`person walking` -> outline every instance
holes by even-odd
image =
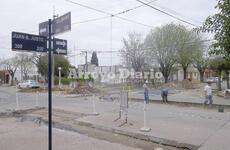
[[[149,90],[148,85],[148,81],[146,80],[143,86],[144,90],[144,99],[146,104],[150,103],[149,102],[149,94],[148,96]]]
[[[205,99],[204,104],[205,106],[208,102],[210,107],[211,107],[213,102],[212,93],[212,91],[211,82],[207,82],[207,84],[204,88]]]

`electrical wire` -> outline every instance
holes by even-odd
[[[70,0],[64,0],[66,1],[73,4],[83,7],[88,9],[93,10],[97,12],[105,14],[110,16],[111,17],[115,17],[125,21],[133,23],[144,26],[149,28],[153,28],[153,26],[147,25],[140,22],[139,22],[129,19],[122,17],[116,16],[119,14],[112,14],[108,12],[97,9],[83,4],[81,4],[77,2]],[[119,15],[121,13],[120,11]]]
[[[146,3],[140,0],[135,0],[153,9],[158,11],[171,17],[175,19],[185,23],[191,25],[195,27],[199,27],[198,26],[194,24],[180,18],[171,14],[160,9]]]
[[[202,22],[195,20],[192,18],[186,16],[174,10],[168,8],[164,6],[162,6],[155,4],[150,4],[160,8],[172,13],[172,14],[177,15],[183,18],[190,20],[199,24],[202,24]]]

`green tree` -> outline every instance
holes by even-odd
[[[59,70],[58,72],[58,67],[61,67],[62,68],[61,72],[61,76],[63,77],[67,77],[68,76],[70,64],[68,60],[63,56],[59,55],[55,55],[54,58],[55,59],[54,66],[55,70],[54,68],[54,75],[57,76],[58,76]],[[34,58],[34,62],[38,69],[38,71],[41,75],[45,77],[46,81],[47,80],[48,70],[48,58],[47,54],[45,55],[39,55]]]
[[[230,1],[228,0],[218,0],[218,2],[215,8],[218,9],[218,13],[212,16],[209,16],[205,21],[202,27],[201,27],[196,30],[204,32],[210,32],[215,34],[214,37],[215,41],[212,45],[213,47],[213,51],[212,49],[211,53],[216,55],[220,55],[224,56],[225,59],[230,60]]]
[[[91,64],[93,64],[97,66],[99,65],[98,60],[97,53],[94,51],[92,54],[91,60]]]
[[[209,57],[205,56],[203,50],[201,49],[196,51],[193,53],[193,63],[192,63],[195,68],[197,68],[198,72],[199,70],[200,78],[200,82],[204,82],[204,73],[206,68],[207,70],[209,62]]]
[[[154,58],[158,62],[160,66],[160,70],[164,76],[165,82],[166,83],[168,82],[168,78],[172,70],[176,63],[180,64],[183,69],[184,73],[184,78],[186,78],[186,74],[188,66],[192,63],[192,55],[191,51],[193,51],[201,47],[200,43],[200,39],[198,35],[193,32],[189,30],[185,27],[181,25],[177,25],[172,23],[154,29],[150,31],[145,40],[145,45],[149,50],[147,57],[150,57],[154,62]]]
[[[227,78],[226,77],[227,83],[227,88],[230,89],[229,79],[230,71],[230,61],[225,60],[224,62],[223,69],[225,73]]]
[[[221,79],[222,71],[224,70],[224,66],[225,60],[221,57],[217,57],[213,59],[210,61],[210,69],[212,69],[216,71],[218,75],[218,81],[217,86],[218,84],[218,90],[220,91],[222,90],[221,85]]]
[[[187,68],[193,63],[194,59],[194,55],[197,52],[201,51],[203,47],[203,45],[201,41],[201,36],[193,31],[189,30],[186,27],[182,26],[178,26],[180,27],[178,31],[179,32],[179,36],[178,39],[180,39],[179,44],[178,42],[176,46],[177,48],[177,63],[180,64],[183,70],[184,75],[184,79],[188,78],[187,77]]]
[[[68,58],[67,60],[64,56],[60,55],[55,55],[55,60],[54,64],[55,68],[54,75],[56,76],[60,75],[59,74],[58,66],[59,67],[63,68],[61,70],[61,77],[68,77],[69,73],[70,64],[68,60]]]

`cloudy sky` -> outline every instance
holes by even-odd
[[[143,4],[135,0],[68,0],[70,1],[85,5],[107,13],[98,12],[72,3],[65,0],[7,0],[5,1],[1,1],[0,10],[0,16],[1,20],[0,25],[0,47],[1,53],[0,58],[9,58],[17,53],[10,50],[11,44],[11,31],[30,33],[33,34],[38,34],[38,24],[47,20],[53,16],[54,9],[55,7],[55,13],[60,16],[68,12],[71,12],[72,18],[72,30],[57,36],[57,38],[67,39],[68,43],[69,55],[78,54],[82,51],[80,49],[100,51],[110,51],[112,46],[112,51],[119,51],[122,47],[122,38],[127,37],[128,33],[135,31],[141,33],[144,37],[152,28],[172,22],[176,23],[180,23],[192,29],[194,26],[184,23],[146,6],[143,6],[131,11],[118,15],[118,16],[127,19],[125,20],[115,17],[110,18],[108,14],[115,14]],[[151,5],[180,18],[197,26],[200,26],[207,16],[214,14],[215,12],[214,6],[216,5],[216,0],[155,0]],[[99,61],[99,65],[121,64],[119,57],[119,53],[115,52],[111,54],[107,53],[98,53]],[[76,55],[76,57],[68,57],[72,64],[80,64],[84,63],[84,55]],[[103,20],[87,21],[102,17],[106,17]],[[154,0],[141,0],[144,2],[149,2]],[[89,59],[90,61],[91,54],[89,54]],[[112,29],[111,26],[111,21],[112,23]]]

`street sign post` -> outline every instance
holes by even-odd
[[[60,39],[54,38],[53,43],[53,52],[54,54],[63,55],[67,55],[67,40]]]
[[[52,150],[52,64],[51,49],[52,51],[51,46],[51,22],[52,22],[50,18],[48,21],[49,24],[48,29],[49,34],[48,43],[48,122],[49,120],[48,125],[48,149],[51,150]]]
[[[61,33],[71,30],[71,14],[70,12],[53,20],[53,22],[50,18],[48,21],[43,22],[39,24],[39,34],[48,38],[48,106],[48,149],[51,150],[52,150],[52,65],[51,52],[53,49],[53,53],[56,54],[63,55],[67,55],[67,40],[59,39],[53,39],[53,48],[51,43],[52,39],[52,35],[60,34]]]
[[[12,50],[25,51],[43,52],[45,52],[47,51],[47,47],[46,38],[47,37],[35,35],[23,33],[17,32],[12,32],[12,41],[11,46]]]

